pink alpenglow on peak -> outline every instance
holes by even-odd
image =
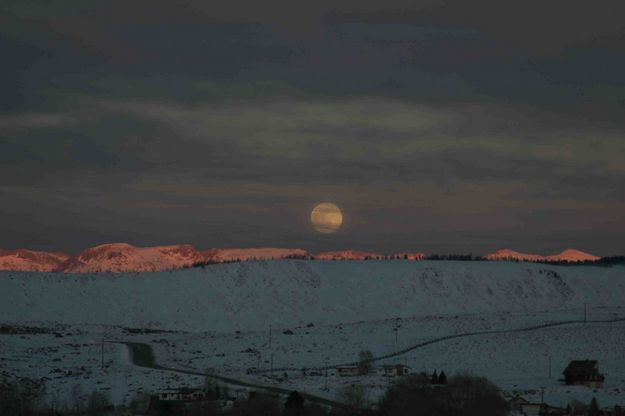
[[[574,249],[567,249],[560,253],[555,255],[548,256],[545,258],[549,261],[567,261],[571,262],[590,261],[596,261],[600,259],[600,257],[584,252]]]
[[[389,256],[371,252],[352,250],[345,250],[324,252],[314,255],[302,248],[217,248],[200,252],[190,245],[180,245],[145,247],[138,247],[125,243],[112,243],[89,248],[74,257],[58,252],[47,252],[24,249],[14,250],[0,250],[0,270],[36,272],[59,272],[82,273],[105,272],[146,272],[170,270],[208,263],[221,263],[235,261],[260,261],[290,259],[343,260],[380,260],[389,259],[424,260],[427,256],[420,252],[394,254]],[[574,249],[568,249],[558,254],[546,256],[535,254],[520,253],[509,249],[503,249],[483,257],[488,260],[495,260],[572,262],[597,261],[599,257]]]
[[[58,271],[83,273],[96,272],[129,272],[158,271],[182,268],[203,260],[202,255],[190,245],[159,246],[142,248],[123,243],[114,243],[101,245],[84,250],[79,255],[68,260],[58,267]]]
[[[359,251],[351,250],[343,250],[341,251],[335,251],[325,252],[319,253],[315,255],[315,259],[322,260],[360,260],[377,259],[381,259],[385,257],[385,256],[375,253]]]
[[[63,262],[68,260],[70,256],[64,253],[56,252],[47,252],[24,249],[10,250],[4,250],[0,249],[0,270],[30,271],[45,272],[49,272],[57,269]]]
[[[205,261],[210,262],[246,261],[253,260],[275,260],[291,258],[310,258],[311,254],[307,251],[299,248],[231,248],[221,249],[217,248],[204,251],[203,254]]]
[[[488,260],[505,260],[528,261],[537,261],[558,262],[562,261],[569,262],[598,261],[600,257],[574,249],[568,249],[558,254],[545,256],[536,254],[529,254],[517,252],[509,249],[503,249],[487,255],[483,257]]]
[[[544,260],[544,256],[536,254],[530,254],[518,252],[510,249],[501,249],[493,253],[484,256],[485,259],[490,260],[506,260],[529,261],[540,261]]]

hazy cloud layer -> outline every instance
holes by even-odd
[[[603,254],[619,252],[625,243],[625,77],[625,29],[622,2],[525,2],[514,5],[491,1],[459,2],[434,0],[421,2],[318,2],[297,8],[290,2],[249,3],[231,2],[216,7],[205,2],[17,2],[4,2],[0,16],[0,45],[6,58],[0,70],[0,149],[0,247],[32,247],[74,250],[102,242],[122,240],[138,244],[189,242],[201,247],[270,245],[301,246],[314,250],[350,247],[383,251],[407,250],[484,252],[504,246],[550,252],[572,246]],[[308,222],[309,211],[318,201],[334,201],[345,210],[345,224],[336,235],[316,235]]]

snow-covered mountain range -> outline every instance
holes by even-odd
[[[219,263],[237,261],[294,259],[339,260],[363,260],[393,258],[412,260],[424,260],[427,254],[416,252],[393,254],[388,256],[377,253],[352,250],[331,251],[314,254],[300,248],[217,248],[201,251],[188,244],[180,245],[145,247],[138,247],[125,243],[112,243],[89,248],[74,256],[58,252],[48,252],[23,249],[15,250],[0,250],[0,270],[85,273],[98,272],[151,272],[184,268],[199,263]],[[567,261],[571,262],[599,260],[599,257],[574,249],[568,249],[559,254],[551,255],[526,254],[507,249],[503,249],[487,255],[483,258],[491,260],[548,261]]]
[[[9,250],[0,249],[0,270],[38,271],[52,271],[58,269],[61,264],[70,259],[70,256],[64,253],[39,251],[25,249]]]
[[[552,255],[545,255],[521,253],[510,249],[502,249],[483,257],[488,260],[507,260],[530,261],[551,261],[555,262],[562,261],[574,262],[587,261],[596,261],[600,259],[600,257],[574,249],[567,249],[560,253]]]
[[[302,249],[278,248],[237,248],[215,249],[200,251],[190,245],[180,245],[145,247],[138,247],[125,243],[112,243],[89,248],[75,256],[71,256],[63,253],[50,253],[41,251],[23,250],[0,250],[0,270],[83,273],[102,272],[151,272],[184,268],[199,263],[218,263],[234,261],[265,260],[276,260],[290,258],[309,258],[313,255]]]

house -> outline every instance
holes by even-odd
[[[520,405],[520,411],[519,413],[524,416],[541,416],[545,414],[544,409],[545,405],[544,404],[536,403],[526,403]]]
[[[341,367],[337,367],[337,371],[339,376],[356,376],[361,375],[361,371],[359,367],[357,366],[343,366]]]
[[[546,404],[529,403],[521,406],[521,414],[524,416],[530,416],[534,415],[539,416],[564,416],[568,415],[567,409],[553,406]]]
[[[409,368],[407,365],[401,364],[396,364],[392,365],[386,365],[382,367],[384,371],[383,375],[392,377],[399,376],[403,376],[409,374]]]
[[[532,403],[520,396],[516,396],[509,400],[508,403],[511,415],[526,416],[568,416],[567,409],[553,406],[543,403]]]
[[[508,401],[509,407],[511,411],[520,414],[522,414],[522,406],[525,405],[529,404],[530,402],[524,398],[520,396],[515,396],[515,397],[511,399]]]
[[[543,403],[532,403],[520,397],[516,397],[508,402],[511,414],[517,416],[567,416],[568,414],[567,409],[553,406]]]
[[[597,360],[574,360],[569,363],[563,373],[566,385],[583,385],[592,388],[599,388],[603,387],[605,376],[599,373]]]
[[[374,367],[369,370],[368,374],[372,374],[385,376],[392,377],[399,376],[403,376],[409,374],[409,367],[403,364],[395,364],[391,365],[387,365],[378,367]],[[361,372],[361,368],[357,366],[343,366],[341,367],[337,367],[337,371],[339,376],[356,376],[363,375]]]
[[[371,370],[371,372],[377,375],[385,376],[390,377],[403,376],[409,374],[409,367],[403,364],[394,364],[392,365],[385,365],[380,367],[376,367]]]
[[[159,393],[158,397],[160,401],[197,401],[204,400],[206,397],[204,390],[198,389],[182,388],[177,390],[171,390]]]
[[[617,405],[613,407],[605,408],[601,411],[604,416],[625,416],[625,409],[622,407]]]
[[[224,411],[231,410],[234,405],[234,399],[216,399],[208,398],[201,390],[191,389],[179,389],[160,393],[158,396],[151,396],[147,409],[144,414],[148,416],[177,415],[202,414],[218,414],[219,411]]]

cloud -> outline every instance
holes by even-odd
[[[307,210],[321,200],[334,200],[347,212],[345,228],[334,237],[337,245],[367,240],[392,247],[391,235],[410,247],[415,241],[441,248],[447,241],[484,246],[511,239],[529,244],[540,234],[556,245],[556,235],[575,235],[565,229],[580,230],[580,241],[602,248],[601,235],[591,236],[590,224],[608,235],[605,223],[620,229],[625,180],[623,101],[624,42],[621,3],[610,0],[593,6],[581,1],[525,2],[512,5],[491,1],[325,1],[300,4],[272,1],[261,4],[235,1],[216,5],[198,1],[76,2],[3,1],[0,22],[0,43],[8,58],[0,73],[0,191],[5,203],[0,245],[35,238],[37,228],[63,234],[76,243],[130,236],[137,242],[163,243],[163,234],[182,242],[190,234],[198,245],[289,242],[326,248],[328,243],[306,232]],[[261,231],[276,230],[272,242],[263,240]],[[94,237],[81,236],[77,218]],[[29,218],[37,218],[36,225],[25,225]]]
[[[74,113],[19,113],[17,114],[0,114],[0,130],[6,133],[18,130],[23,130],[42,129],[68,127],[91,121],[91,117]]]
[[[618,171],[622,165],[616,163],[625,149],[620,139],[621,130],[599,127],[567,116],[556,123],[553,115],[533,110],[527,113],[514,106],[475,104],[448,106],[426,105],[374,96],[365,98],[333,99],[292,99],[260,100],[242,103],[201,104],[185,106],[163,102],[140,101],[130,102],[105,101],[99,104],[107,111],[124,114],[168,128],[178,136],[206,143],[229,143],[242,152],[248,152],[256,156],[279,157],[285,160],[322,157],[359,159],[372,150],[377,160],[391,159],[396,160],[421,152],[428,153],[462,151],[493,153],[506,157],[541,159],[547,161],[602,165]]]
[[[405,24],[454,27],[460,30],[479,31],[511,47],[534,53],[552,53],[574,46],[603,43],[614,46],[613,38],[623,35],[624,24],[620,18],[625,7],[620,0],[609,0],[590,6],[583,0],[557,0],[547,3],[532,0],[506,5],[496,0],[481,0],[470,2],[459,0],[423,0],[419,1],[397,0],[380,3],[372,0],[350,1],[321,1],[296,5],[291,2],[275,0],[265,2],[261,5],[250,1],[233,1],[216,5],[197,0],[174,2],[160,0],[127,2],[119,0],[102,3],[67,1],[52,5],[46,2],[6,2],[4,10],[23,19],[43,22],[60,32],[69,34],[92,46],[104,49],[106,43],[115,43],[106,32],[113,28],[134,25],[148,26],[166,23],[175,25],[212,24],[266,24],[290,36],[301,36],[305,39],[323,32],[323,24],[336,23]],[[115,48],[124,49],[118,42]],[[622,50],[622,43],[617,47]]]
[[[114,166],[118,173],[133,177],[147,172],[156,176],[175,175],[183,181],[271,181],[282,184],[337,183],[345,184],[379,182],[433,183],[445,189],[453,189],[461,184],[488,182],[494,178],[501,182],[524,182],[521,198],[575,195],[578,199],[597,198],[618,198],[625,169],[622,162],[625,149],[619,129],[602,129],[572,118],[564,118],[555,123],[552,115],[538,111],[522,112],[519,107],[470,103],[453,106],[429,105],[407,101],[372,96],[363,98],[297,98],[283,97],[214,103],[180,104],[166,101],[82,99],[82,109],[67,113],[41,131],[41,116],[27,113],[13,116],[9,120],[20,127],[20,134],[1,142],[8,168],[23,170],[20,181],[53,182],[57,175],[67,175],[89,167],[106,171]],[[106,177],[92,179],[108,187]],[[86,121],[85,110],[90,122],[73,125],[77,120]],[[547,117],[552,123],[542,123]],[[48,172],[42,180],[42,170]]]

